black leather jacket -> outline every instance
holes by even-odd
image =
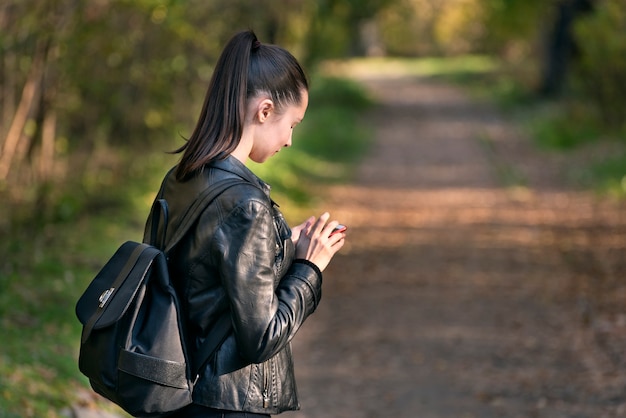
[[[229,188],[204,210],[197,224],[169,254],[169,268],[183,302],[192,345],[199,346],[222,315],[230,314],[233,330],[201,373],[194,389],[194,402],[212,408],[270,414],[299,409],[290,342],[307,317],[316,309],[321,297],[322,272],[306,260],[294,260],[295,247],[290,238],[291,232],[277,206],[270,198],[270,188],[233,156],[213,163],[192,179],[183,183],[177,181],[171,172],[163,182],[162,197],[168,201],[171,225],[175,225],[177,220],[201,190],[221,179],[239,177],[247,181]],[[168,231],[166,238],[174,232]]]

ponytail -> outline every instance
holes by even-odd
[[[198,121],[191,136],[185,144],[174,153],[183,153],[175,173],[178,180],[183,181],[191,177],[206,164],[214,160],[223,159],[232,153],[239,144],[243,131],[247,100],[261,93],[268,94],[274,102],[277,110],[288,104],[300,104],[302,88],[308,90],[306,75],[297,61],[289,52],[278,46],[261,44],[253,31],[243,31],[232,37],[221,53],[210,81]]]

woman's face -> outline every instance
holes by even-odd
[[[252,161],[259,163],[263,162],[280,151],[284,147],[291,146],[293,128],[301,122],[304,117],[308,104],[308,92],[303,89],[301,104],[289,104],[279,113],[277,113],[275,107],[269,108],[264,115],[262,110],[259,117],[262,121],[258,126],[249,156]]]

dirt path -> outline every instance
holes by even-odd
[[[625,287],[626,269],[626,208],[618,203],[596,200],[592,195],[565,189],[566,162],[556,156],[538,153],[490,107],[472,101],[452,87],[406,78],[364,80],[380,102],[370,117],[378,138],[369,158],[362,164],[356,184],[332,188],[325,205],[350,226],[350,246],[327,270],[323,301],[318,311],[297,336],[294,346],[302,411],[285,415],[295,418],[405,417],[409,418],[572,417],[626,417],[626,364],[623,354],[626,343]]]

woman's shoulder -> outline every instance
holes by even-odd
[[[234,181],[222,192],[218,198],[222,206],[230,207],[231,209],[255,206],[272,207],[272,201],[265,191],[258,186],[251,182],[241,179],[241,181]]]

